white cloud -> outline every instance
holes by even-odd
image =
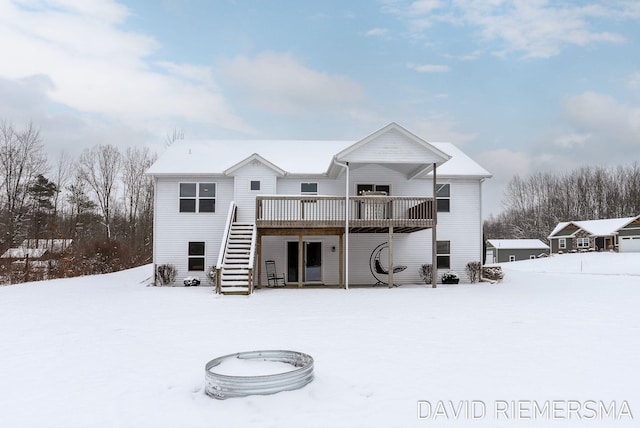
[[[572,133],[565,135],[559,136],[555,139],[554,143],[561,148],[565,149],[569,149],[578,146],[578,147],[584,145],[591,136],[591,134],[580,134]]]
[[[451,142],[458,146],[462,146],[471,141],[477,136],[474,134],[469,134],[456,130],[459,125],[459,123],[443,115],[434,115],[428,118],[412,118],[407,125],[413,132],[428,141],[437,142]]]
[[[637,71],[630,76],[628,82],[629,87],[633,89],[640,89],[640,71]]]
[[[358,84],[347,77],[313,70],[298,61],[291,54],[274,52],[264,52],[253,58],[239,56],[231,60],[222,61],[222,69],[225,77],[243,92],[251,103],[271,113],[288,114],[302,117],[317,110],[341,112],[354,108],[364,98],[364,91]]]
[[[408,64],[407,67],[415,71],[422,73],[445,73],[450,71],[450,67],[446,65],[434,64]]]
[[[370,37],[378,37],[385,36],[389,33],[388,29],[384,28],[374,28],[365,32],[365,36]]]
[[[126,8],[112,0],[97,0],[89,2],[66,0],[50,0],[41,2],[1,2],[0,7],[0,49],[3,53],[3,59],[0,63],[0,76],[9,79],[23,79],[29,76],[46,75],[52,84],[47,93],[52,101],[84,113],[97,114],[138,127],[156,128],[159,124],[181,121],[210,125],[242,132],[251,132],[250,127],[234,114],[224,97],[216,87],[210,70],[186,64],[177,65],[166,62],[151,63],[149,58],[158,48],[158,43],[151,37],[119,28],[129,13]]]
[[[601,135],[608,134],[610,139],[615,139],[623,141],[634,140],[640,145],[640,107],[623,104],[608,95],[604,95],[593,92],[586,92],[580,95],[568,98],[564,105],[564,114],[570,124],[578,129],[590,130]]]
[[[504,190],[511,179],[517,174],[525,177],[532,169],[531,157],[528,153],[513,151],[509,149],[499,149],[480,153],[473,158],[486,169],[493,174],[493,177],[487,180],[483,185],[483,214],[485,217],[491,214],[498,214],[502,209],[502,202]]]
[[[437,1],[427,0],[423,2],[395,2],[383,9],[404,20],[414,37],[428,31],[434,22],[446,23],[454,26],[465,25],[478,29],[481,41],[495,54],[502,55],[519,53],[532,58],[547,58],[557,55],[565,48],[573,45],[584,46],[596,43],[619,43],[625,41],[622,35],[613,31],[602,31],[596,28],[596,20],[608,19],[614,29],[619,20],[640,18],[640,7],[633,2],[605,2],[588,5],[554,2],[546,0],[456,0],[445,5]]]

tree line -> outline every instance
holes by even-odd
[[[484,231],[486,239],[536,238],[544,241],[559,222],[575,220],[591,220],[640,216],[640,164],[637,162],[629,166],[620,166],[611,168],[586,166],[564,173],[540,172],[527,177],[515,176],[510,180],[504,194],[503,203],[504,211],[498,215],[489,217],[484,223]]]
[[[63,152],[54,160],[49,160],[39,131],[32,123],[20,128],[6,121],[0,121],[0,253],[19,246],[26,238],[38,244],[39,240],[72,239],[71,249],[57,260],[49,276],[68,276],[109,272],[150,262],[152,257],[153,183],[144,173],[157,158],[148,148],[130,147],[123,151],[112,144],[98,145],[85,150],[76,158]],[[16,282],[16,275],[11,275],[12,264],[4,262],[0,274],[2,280]]]

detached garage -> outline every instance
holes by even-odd
[[[640,216],[625,226],[618,230],[618,246],[619,252],[640,252]]]

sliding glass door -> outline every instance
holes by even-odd
[[[322,283],[322,242],[315,242],[303,241],[303,262],[302,283]],[[298,283],[299,260],[298,241],[287,242],[287,282],[292,283]]]

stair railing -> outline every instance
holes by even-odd
[[[220,248],[217,262],[216,267],[216,293],[221,294],[222,271],[223,263],[229,238],[231,228],[233,223],[236,219],[237,215],[237,207],[235,201],[231,201],[228,212],[225,226]]]
[[[253,278],[255,258],[256,247],[257,235],[257,228],[255,224],[253,226],[249,258],[248,263],[248,284],[249,288],[248,293],[252,295],[253,289]],[[260,280],[258,277],[258,281]]]

